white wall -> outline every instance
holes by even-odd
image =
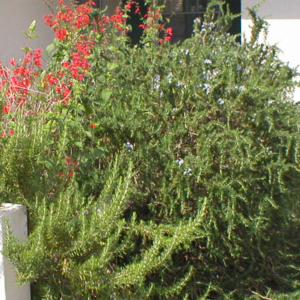
[[[283,61],[289,62],[290,66],[295,67],[300,66],[300,40],[299,36],[300,20],[300,0],[265,0],[264,4],[261,5],[258,10],[258,16],[265,17],[269,25],[268,43],[272,44],[276,44],[283,52],[280,57]],[[249,27],[252,23],[246,10],[247,7],[252,7],[262,1],[258,0],[242,0],[242,33],[243,31],[248,38],[251,32]],[[300,101],[300,89],[297,89],[295,96],[295,101]]]

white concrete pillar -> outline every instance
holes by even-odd
[[[30,300],[30,285],[29,283],[22,285],[16,285],[16,277],[15,272],[13,267],[4,256],[0,253],[0,300]],[[27,214],[26,207],[19,205],[15,204],[5,203],[0,208],[0,251],[4,250],[3,249],[3,244],[5,236],[5,217],[8,221],[13,234],[21,241],[25,239],[28,233],[27,226]]]

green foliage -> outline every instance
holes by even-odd
[[[257,41],[265,23],[252,12],[254,23],[252,39],[239,44],[235,37],[225,33],[233,17],[229,12],[215,20],[216,1],[209,6],[203,25],[196,19],[194,36],[181,44],[157,43],[157,32],[143,36],[142,47],[130,46],[125,36],[109,33],[110,43],[97,43],[91,54],[91,66],[82,83],[74,83],[74,99],[65,106],[59,105],[41,115],[35,115],[25,121],[21,117],[13,122],[15,135],[1,140],[0,181],[0,197],[6,201],[16,200],[27,205],[30,213],[30,235],[25,244],[18,243],[11,235],[7,240],[5,254],[17,268],[20,282],[32,281],[34,299],[241,299],[266,296],[285,299],[285,294],[294,293],[296,300],[299,287],[299,194],[300,190],[299,133],[300,114],[298,105],[291,100],[297,72],[278,59],[278,48]],[[47,72],[54,72],[65,58],[69,45],[57,41]]]

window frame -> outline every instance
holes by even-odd
[[[188,38],[191,37],[193,30],[193,22],[196,18],[200,18],[202,22],[203,21],[203,17],[206,11],[207,6],[210,1],[211,0],[204,0],[203,6],[204,7],[200,8],[200,0],[195,0],[196,4],[196,10],[192,11],[184,11],[185,9],[184,4],[184,0],[181,1],[182,6],[182,10],[180,11],[169,11],[163,10],[162,14],[164,18],[168,18],[171,22],[167,26],[174,27],[175,27],[173,32],[174,34],[173,38],[173,42],[183,41]],[[183,25],[184,29],[183,30],[184,32],[180,34],[177,34],[176,29],[176,25],[178,25],[178,23]],[[176,22],[176,17],[182,19],[180,22]],[[218,10],[216,13],[217,17],[221,14]],[[174,1],[172,0],[168,0],[164,1],[161,1],[167,3],[166,1]]]

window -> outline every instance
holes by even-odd
[[[138,44],[141,37],[143,33],[143,29],[138,26],[143,23],[142,16],[143,16],[148,13],[147,12],[147,5],[146,5],[144,0],[135,0],[136,4],[132,5],[132,6],[129,13],[129,18],[127,21],[130,26],[131,26],[131,30],[128,34],[128,35],[131,39],[131,43],[134,44]],[[138,6],[140,9],[140,13],[135,13],[135,11]],[[127,4],[127,0],[123,0],[123,5]]]
[[[233,14],[240,14],[241,12],[241,0],[226,0],[226,2],[229,6],[230,10]],[[240,16],[234,20],[232,25],[229,31],[232,34],[237,34],[241,33],[241,16]],[[239,37],[237,42],[241,42],[241,37]]]
[[[174,33],[173,42],[181,41],[191,36],[193,31],[193,22],[195,19],[200,17],[203,21],[203,16],[206,10],[208,4],[210,0],[159,0],[160,4],[165,5],[165,9],[163,14],[166,18],[170,18],[171,22],[169,26],[174,28]],[[241,13],[241,0],[226,0],[226,5],[228,4],[230,9],[232,13],[237,14]],[[229,31],[232,34],[237,34],[241,33],[241,17],[234,20],[232,26]],[[240,43],[240,38],[238,38],[238,39]]]
[[[172,41],[175,42],[182,41],[192,35],[193,29],[193,21],[197,18],[201,18],[203,21],[203,16],[206,10],[207,5],[210,0],[157,0],[159,5],[164,5],[165,7],[163,14],[164,17],[170,19],[170,23],[167,27],[173,27],[173,31],[174,35]],[[127,22],[132,26],[132,30],[129,34],[133,44],[138,44],[144,30],[138,26],[142,23],[141,17],[147,13],[147,5],[145,4],[145,0],[134,0],[140,8],[140,14],[135,14],[135,5],[133,5],[130,14],[129,12],[130,17]],[[96,4],[96,5],[102,9],[107,5],[109,9],[108,12],[113,12],[116,7],[119,3],[125,4],[128,0],[93,0]],[[226,2],[229,6],[232,13],[237,14],[241,13],[241,0],[226,0]],[[240,18],[235,19],[229,32],[233,34],[237,34],[241,32],[241,16]],[[89,0],[78,0],[79,3],[84,3]]]
[[[167,25],[173,28],[174,35],[172,41],[174,42],[181,41],[187,38],[191,37],[193,30],[193,21],[197,18],[201,18],[203,21],[203,16],[206,10],[207,4],[210,0],[160,0],[158,4],[165,5],[165,9],[163,13],[163,16],[170,19],[170,24]]]

